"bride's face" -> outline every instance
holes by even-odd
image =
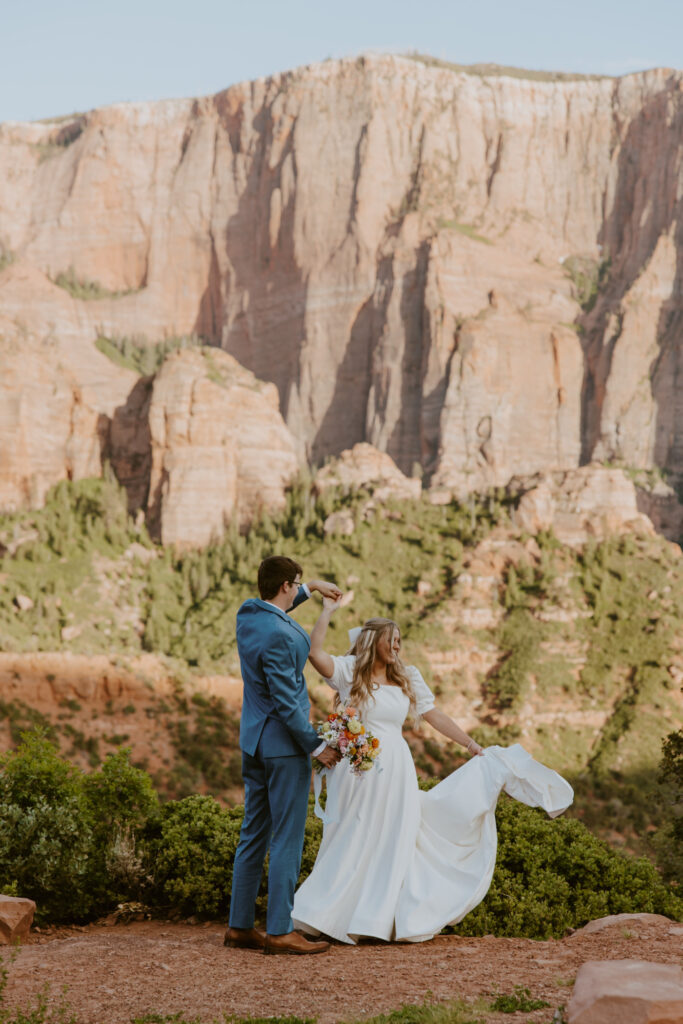
[[[377,644],[376,651],[378,659],[387,664],[392,664],[396,659],[400,652],[401,643],[400,632],[395,626],[392,632],[387,631],[378,639]]]

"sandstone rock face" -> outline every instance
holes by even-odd
[[[277,392],[272,384],[262,384],[225,352],[185,350],[168,358],[154,381],[149,409],[151,460],[149,515],[163,542],[199,546],[222,534],[225,524],[235,516],[239,521],[247,521],[260,508],[273,509],[283,505],[285,487],[299,468],[292,439],[279,413]]]
[[[6,510],[42,505],[47,490],[59,480],[101,475],[103,437],[108,415],[112,415],[118,402],[123,402],[136,376],[111,364],[81,332],[78,304],[62,289],[51,284],[42,274],[25,266],[10,265],[0,275],[0,507]]]
[[[36,909],[36,903],[30,899],[0,895],[0,944],[9,944],[24,941],[28,936]]]
[[[579,968],[568,1011],[568,1024],[610,1024],[613,1020],[623,1024],[675,1024],[683,1019],[683,970],[677,966],[626,959],[615,961],[589,961]]]
[[[636,486],[622,470],[593,466],[588,466],[562,473],[545,475],[536,485],[524,493],[515,512],[516,525],[521,529],[533,533],[551,528],[560,541],[571,544],[582,544],[589,538],[601,538],[611,533],[634,532],[653,533],[652,521],[640,510],[640,502]]]
[[[93,470],[109,442],[141,505],[150,438],[135,436],[135,381],[94,349],[95,337],[144,335],[152,341],[193,331],[226,350],[260,379],[274,383],[299,455],[318,461],[365,441],[391,456],[406,475],[419,463],[427,481],[447,495],[507,483],[511,476],[570,470],[593,459],[668,470],[676,480],[683,477],[683,390],[678,385],[682,355],[680,191],[683,185],[683,75],[656,70],[619,79],[535,80],[473,74],[387,55],[329,62],[235,87],[201,100],[112,106],[63,123],[0,125],[0,306],[3,368],[32,347],[25,340],[26,320],[41,322],[41,342],[54,358],[26,362],[23,407],[0,421],[2,437],[22,437],[26,455],[0,468],[0,503],[39,501],[46,481]],[[49,281],[72,266],[77,277],[100,282],[99,298],[74,299]],[[197,458],[195,476],[176,464],[174,488],[199,485],[210,471]],[[569,276],[578,256],[595,274],[596,294]],[[29,392],[51,397],[41,418],[29,402]],[[103,439],[118,408],[115,440]],[[219,504],[230,502],[227,482]]]
[[[422,488],[419,479],[406,477],[398,468],[391,457],[366,443],[358,443],[352,449],[343,451],[338,459],[323,467],[315,476],[315,488],[320,492],[332,486],[339,486],[348,490],[356,489],[369,484],[373,485],[373,495],[376,500],[383,501],[390,497],[413,499],[420,496]]]

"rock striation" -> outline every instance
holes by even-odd
[[[37,503],[52,480],[96,471],[111,444],[137,506],[145,506],[143,465],[151,439],[137,434],[138,411],[149,400],[128,370],[107,362],[93,344],[97,336],[163,338],[194,333],[226,351],[259,379],[273,384],[298,457],[315,463],[364,442],[390,455],[404,475],[416,472],[442,493],[462,494],[540,472],[570,471],[593,460],[667,471],[675,483],[683,478],[682,285],[683,74],[661,69],[619,79],[483,75],[410,58],[377,56],[327,62],[237,86],[203,99],[112,106],[57,123],[0,125],[0,362],[6,398],[0,423],[0,504]],[[178,488],[197,487],[208,444],[191,472],[176,462],[167,494],[174,507],[188,507]],[[230,501],[232,470],[224,463],[223,495],[209,517],[209,533]],[[98,282],[85,299],[51,283],[69,280]]]

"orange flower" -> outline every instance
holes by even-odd
[[[338,717],[339,716],[335,713],[330,713],[326,719],[330,722],[336,721]]]
[[[354,734],[347,729],[346,728],[345,733],[346,737],[350,740],[354,740]]]
[[[372,747],[375,748],[379,747],[379,741],[376,737],[372,739]]]
[[[357,710],[353,707],[350,706],[345,709],[346,714],[350,717],[355,717],[357,714]]]

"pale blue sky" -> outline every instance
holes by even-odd
[[[460,63],[493,62],[537,69],[619,74],[654,66],[683,67],[683,0],[390,0],[240,0],[114,0],[3,0],[0,22],[0,120],[36,119],[121,101],[200,95],[218,91],[231,83],[335,56],[353,56],[368,50],[396,52],[415,50]]]

